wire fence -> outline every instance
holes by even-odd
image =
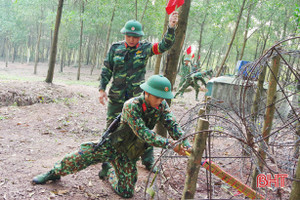
[[[209,120],[209,136],[207,142],[207,147],[201,160],[209,158],[245,184],[250,185],[253,180],[252,175],[253,170],[257,169],[260,174],[289,174],[285,187],[268,187],[256,188],[257,191],[269,199],[279,198],[286,199],[291,191],[291,181],[294,177],[299,157],[300,135],[299,131],[300,117],[300,92],[300,52],[299,48],[300,37],[293,37],[281,41],[269,49],[258,59],[245,65],[237,75],[234,81],[234,89],[229,95],[233,98],[226,102],[221,99],[217,99],[212,96],[210,101],[205,103],[199,103],[182,115],[179,120],[187,137],[192,142],[194,135],[199,133],[195,133],[196,122],[201,117]],[[163,199],[171,197],[175,199],[181,198],[186,176],[187,156],[179,156],[168,150],[162,150],[156,164],[160,170],[156,175],[150,174],[145,187],[145,198]],[[203,168],[200,168],[195,199],[241,199],[245,196],[227,185]],[[267,101],[268,82],[273,75],[272,66],[273,60],[276,56],[280,58],[279,76],[275,77],[277,85],[276,98],[273,102],[275,106],[275,112],[269,134],[265,137],[262,132],[266,117]],[[263,87],[259,89],[259,75],[266,71]],[[209,111],[198,117],[198,110],[205,106],[209,107]],[[152,198],[146,188],[152,188],[155,194]],[[266,155],[265,159],[261,159],[262,152]],[[255,100],[254,96],[258,94],[258,99]],[[263,172],[260,165],[263,161]]]

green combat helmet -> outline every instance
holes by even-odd
[[[185,59],[184,57],[184,61],[188,61],[191,62],[190,58],[186,57]]]
[[[161,75],[152,75],[146,82],[140,85],[141,88],[145,91],[154,96],[166,99],[171,99],[175,97],[171,91],[171,84],[169,80],[165,77]]]
[[[129,36],[140,37],[144,36],[144,32],[142,31],[142,27],[141,23],[135,20],[129,20],[124,26],[121,30],[121,33]]]

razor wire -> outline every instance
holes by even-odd
[[[259,173],[276,173],[283,172],[288,174],[290,178],[294,177],[296,167],[298,158],[295,155],[295,150],[299,144],[300,138],[296,131],[296,124],[300,122],[299,94],[300,74],[300,63],[299,59],[300,55],[299,45],[300,37],[294,37],[280,41],[268,50],[258,59],[244,66],[250,75],[255,73],[255,76],[245,76],[241,72],[236,78],[235,83],[240,86],[240,90],[235,90],[233,95],[240,96],[238,105],[230,104],[225,104],[222,100],[213,98],[209,101],[210,113],[198,116],[199,109],[203,107],[206,103],[199,103],[185,112],[179,120],[182,127],[186,133],[185,137],[192,141],[193,136],[198,133],[194,132],[197,120],[201,117],[205,117],[209,118],[210,128],[209,140],[211,141],[211,158],[216,159],[221,166],[228,166],[236,168],[237,176],[242,179],[249,185],[251,175],[253,168],[258,168],[258,150],[259,146],[266,154],[265,169]],[[176,199],[181,198],[184,185],[185,169],[188,158],[187,156],[179,156],[170,150],[164,150],[162,155],[156,161],[156,165],[160,169],[154,182],[155,199],[163,199],[166,197],[171,197]],[[257,75],[261,73],[264,67],[269,69],[264,82],[268,81],[268,76],[272,75],[271,65],[271,61],[274,56],[280,56],[280,76],[276,77],[277,89],[276,93],[281,95],[274,102],[276,108],[272,128],[268,137],[270,142],[266,144],[261,132],[264,121],[264,112],[267,107],[266,102],[266,90],[261,91],[258,112],[254,120],[251,110],[253,102],[253,98],[247,98],[247,95],[253,96],[257,89]],[[212,179],[205,175],[200,168],[197,184],[202,185],[195,194],[195,198],[215,198],[216,193],[222,194],[222,198],[233,198],[233,196],[224,192],[221,186],[214,183],[219,181],[212,176]],[[276,196],[280,190],[258,189],[268,198]],[[150,198],[146,191],[150,186],[152,176],[149,174],[148,180],[145,186],[145,200]],[[253,138],[253,144],[249,144],[247,140],[247,135],[251,134]],[[224,147],[221,149],[217,147],[221,140]],[[284,102],[287,107],[283,108],[280,107]],[[232,155],[226,155],[226,151],[232,153]],[[203,160],[208,156],[203,155]],[[203,184],[205,179],[207,186]],[[212,191],[208,191],[210,187]]]

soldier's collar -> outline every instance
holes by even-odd
[[[149,108],[152,109],[157,109],[158,110],[161,105],[161,104],[157,107],[155,108],[151,107],[146,101],[145,97],[145,93],[143,91],[142,98],[143,96],[142,101],[142,108],[144,112]]]
[[[132,48],[130,49],[136,48],[136,49],[140,46],[140,42],[134,47],[129,47],[127,43],[125,42],[124,41],[125,48]]]

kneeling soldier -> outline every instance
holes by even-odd
[[[53,169],[46,173],[37,176],[33,178],[33,182],[37,184],[43,184],[50,180],[56,180],[63,176],[77,172],[91,165],[106,162],[110,162],[114,168],[109,171],[109,180],[115,192],[121,196],[127,198],[133,197],[135,185],[137,178],[137,172],[136,163],[139,158],[148,147],[149,145],[166,149],[172,147],[174,151],[181,155],[186,155],[186,151],[191,151],[188,140],[183,141],[183,145],[179,144],[175,146],[175,140],[178,140],[184,133],[171,112],[167,102],[163,99],[171,99],[174,97],[171,91],[171,84],[169,80],[163,76],[159,75],[152,75],[147,82],[139,86],[145,91],[141,96],[130,99],[125,102],[122,111],[120,126],[106,138],[104,143],[95,149],[97,143],[91,142],[83,143],[78,151],[67,155],[59,162],[55,164]],[[159,135],[152,131],[155,125],[159,120],[167,128],[172,139],[168,139]]]

